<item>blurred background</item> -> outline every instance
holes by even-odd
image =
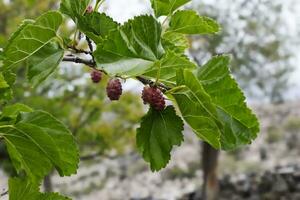
[[[70,64],[63,64],[52,77],[36,89],[31,88],[25,78],[25,68],[19,68],[14,101],[24,103],[36,109],[42,109],[51,113],[68,125],[80,145],[81,164],[77,174],[71,177],[61,178],[54,172],[45,178],[43,187],[45,191],[57,191],[78,200],[200,200],[203,192],[215,194],[220,193],[218,199],[233,199],[300,200],[300,43],[300,0],[192,0],[185,8],[197,10],[201,14],[217,19],[223,28],[220,34],[213,36],[189,37],[191,49],[188,53],[200,66],[213,55],[227,53],[232,54],[232,63],[231,70],[248,97],[248,104],[257,114],[261,123],[261,133],[252,144],[231,152],[217,152],[206,147],[186,126],[185,133],[185,141],[182,146],[174,149],[172,159],[167,168],[153,174],[135,149],[135,129],[146,110],[140,98],[141,89],[139,83],[128,81],[124,83],[125,93],[118,103],[110,103],[105,94],[105,81],[98,85],[92,84],[88,67]],[[59,0],[0,0],[0,48],[4,47],[10,35],[24,18],[34,18],[45,11],[59,8]],[[121,24],[133,16],[143,13],[152,13],[149,0],[107,0],[101,9]],[[7,190],[7,180],[9,176],[14,176],[15,172],[8,157],[4,144],[0,143],[0,193]],[[66,20],[61,32],[67,36],[72,35],[73,24]],[[0,198],[5,200],[9,198],[5,196]],[[205,179],[206,187],[202,186]]]

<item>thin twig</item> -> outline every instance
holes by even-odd
[[[6,191],[2,193],[1,192],[0,197],[2,197],[8,194],[9,192],[10,191]]]
[[[79,63],[84,64],[92,68],[95,68],[96,67],[96,63],[92,60],[87,60],[77,57],[64,57],[62,61],[69,62]]]

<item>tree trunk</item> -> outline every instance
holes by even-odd
[[[48,175],[44,178],[44,184],[43,182],[44,187],[44,191],[47,192],[52,192],[53,190],[51,178],[52,175],[50,174]]]
[[[202,152],[202,161],[203,175],[204,183],[203,181],[202,195],[202,199],[205,200],[214,200],[218,199],[219,187],[217,172],[218,163],[219,151],[210,146],[207,142],[203,142],[202,147],[203,145]]]

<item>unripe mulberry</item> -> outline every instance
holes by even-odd
[[[97,70],[93,70],[91,73],[91,78],[94,83],[99,83],[102,79],[102,72]]]
[[[142,93],[142,98],[144,102],[144,104],[149,104],[155,109],[159,111],[160,111],[164,110],[165,106],[165,98],[163,96],[162,92],[156,87],[151,87],[145,86]]]
[[[110,100],[114,101],[115,100],[119,100],[121,95],[122,95],[122,85],[119,79],[111,79],[108,83],[106,89],[107,93],[107,97],[108,96]]]

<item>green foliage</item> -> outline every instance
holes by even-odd
[[[198,78],[202,84],[206,92],[211,96],[212,102],[217,109],[218,116],[224,127],[223,132],[221,137],[222,149],[233,149],[245,144],[249,144],[252,140],[256,138],[259,130],[259,126],[257,118],[247,106],[245,102],[245,98],[243,94],[235,80],[230,76],[229,68],[230,58],[227,56],[218,56],[212,58],[209,62],[199,69],[197,73]]]
[[[169,31],[186,34],[211,34],[216,33],[220,31],[220,28],[217,22],[211,18],[200,16],[194,11],[190,10],[181,10],[183,11],[178,11],[171,17],[170,24],[170,28],[167,30]]]
[[[90,2],[90,0],[62,0],[60,6],[60,11],[64,14],[68,15],[70,17],[75,21],[76,21],[76,19],[85,13],[86,9],[88,6]]]
[[[187,3],[191,1],[192,0],[151,0],[151,4],[153,9],[154,9],[155,14],[157,17],[161,16],[166,15],[166,16],[171,14],[178,8]]]
[[[37,52],[50,42],[56,37],[56,32],[58,28],[62,22],[62,17],[60,13],[55,11],[51,11],[44,14],[35,21],[35,23],[31,24],[26,23],[20,27],[18,31],[14,34],[10,40],[10,42],[5,49],[4,54],[5,58],[4,63],[4,68],[9,69],[14,66],[15,66],[21,62],[24,61]]]
[[[58,195],[60,194],[54,193],[40,193],[38,189],[39,185],[33,183],[25,179],[17,178],[11,178],[9,181],[9,185],[10,195],[9,200],[18,200],[22,199],[35,200],[69,200],[71,199]]]
[[[105,38],[109,35],[110,32],[116,30],[118,27],[118,23],[114,21],[113,20],[112,18],[103,13],[101,13],[93,12],[93,13],[82,16],[78,19],[78,25],[80,29],[80,30],[97,43],[99,43]]]
[[[183,118],[191,127],[197,136],[218,149],[232,149],[251,142],[257,135],[259,129],[257,120],[245,103],[245,98],[229,71],[229,58],[225,56],[214,57],[205,65],[199,68],[184,54],[189,45],[185,35],[192,34],[215,34],[221,29],[215,20],[198,15],[195,11],[185,10],[175,12],[178,8],[189,2],[189,0],[151,0],[156,17],[167,15],[171,22],[165,27],[154,16],[148,15],[138,16],[121,25],[114,21],[108,16],[95,10],[91,13],[85,13],[90,0],[62,0],[60,11],[49,11],[35,20],[25,21],[11,37],[0,58],[5,61],[0,76],[0,93],[1,101],[6,102],[12,95],[12,88],[15,81],[14,74],[9,70],[24,62],[28,63],[27,75],[30,85],[36,86],[42,83],[52,74],[62,61],[70,61],[87,65],[95,70],[96,68],[106,75],[104,82],[109,78],[134,78],[151,87],[156,87],[170,97],[170,102],[177,105],[181,115],[176,114],[175,107],[171,105],[159,112],[150,106],[148,113],[142,118],[140,127],[137,129],[136,144],[144,159],[149,162],[152,171],[157,171],[166,166],[170,159],[173,146],[180,145],[183,140]],[[19,175],[24,175],[23,179],[18,178],[10,179],[10,199],[65,199],[55,194],[40,194],[38,188],[43,178],[54,168],[63,176],[68,176],[76,172],[79,160],[78,151],[72,134],[60,121],[45,111],[36,111],[21,103],[3,108],[0,119],[0,139],[4,140],[11,160]],[[63,116],[74,134],[78,136],[79,141],[86,144],[93,149],[95,143],[99,146],[119,146],[124,143],[112,142],[116,138],[132,136],[132,130],[139,115],[131,114],[131,110],[138,108],[134,97],[124,95],[119,103],[105,104],[103,92],[98,95],[93,89],[76,87],[73,92],[58,96],[56,89],[52,89],[53,96],[61,98],[62,105],[49,100],[40,102],[37,96],[35,105],[42,104],[44,109]],[[74,20],[76,28],[72,42],[73,46],[68,46],[71,39],[61,35],[59,29],[63,21],[61,13],[65,14]],[[111,110],[129,119],[125,123],[109,118]],[[76,46],[78,30],[86,36],[86,46]],[[88,131],[96,133],[87,138],[82,128],[88,124]],[[80,57],[82,53],[89,54],[90,59]],[[73,106],[65,106],[64,101],[75,103]],[[98,89],[104,91],[104,86],[100,85]],[[16,101],[25,101],[23,96]],[[125,104],[134,105],[126,108]],[[95,44],[97,50],[92,52]],[[84,102],[80,96],[85,96]]]
[[[218,120],[216,109],[212,102],[211,98],[205,91],[203,87],[199,81],[196,77],[191,71],[187,70],[181,70],[177,72],[177,83],[179,88],[172,92],[173,97],[174,97],[181,112],[182,116],[185,120],[191,127],[197,135],[199,137],[207,142],[215,148],[218,149],[221,147],[220,140],[220,136],[221,134],[218,126],[220,123]]]
[[[160,24],[156,20],[153,16],[144,15],[136,17],[132,20],[130,20],[122,26],[118,30],[111,32],[107,38],[102,44],[98,45],[97,49],[94,55],[96,60],[103,69],[111,75],[125,75],[134,76],[143,74],[147,70],[152,66],[153,66],[154,62],[160,59],[164,53],[161,42],[161,35],[162,29]]]
[[[64,54],[64,50],[59,47],[56,43],[49,43],[46,45],[40,50],[31,56],[28,60],[28,64],[27,77],[31,84],[35,87],[42,82],[50,75],[51,75],[56,68],[57,68],[60,63],[62,59]]]
[[[170,153],[174,145],[180,145],[183,140],[183,133],[182,135],[183,127],[183,122],[179,116],[177,116],[175,110],[173,106],[168,106],[164,111],[160,112],[150,108],[149,112],[142,118],[141,127],[137,129],[137,145],[143,156],[146,161],[150,163],[152,171],[157,171],[166,166],[170,159]]]

